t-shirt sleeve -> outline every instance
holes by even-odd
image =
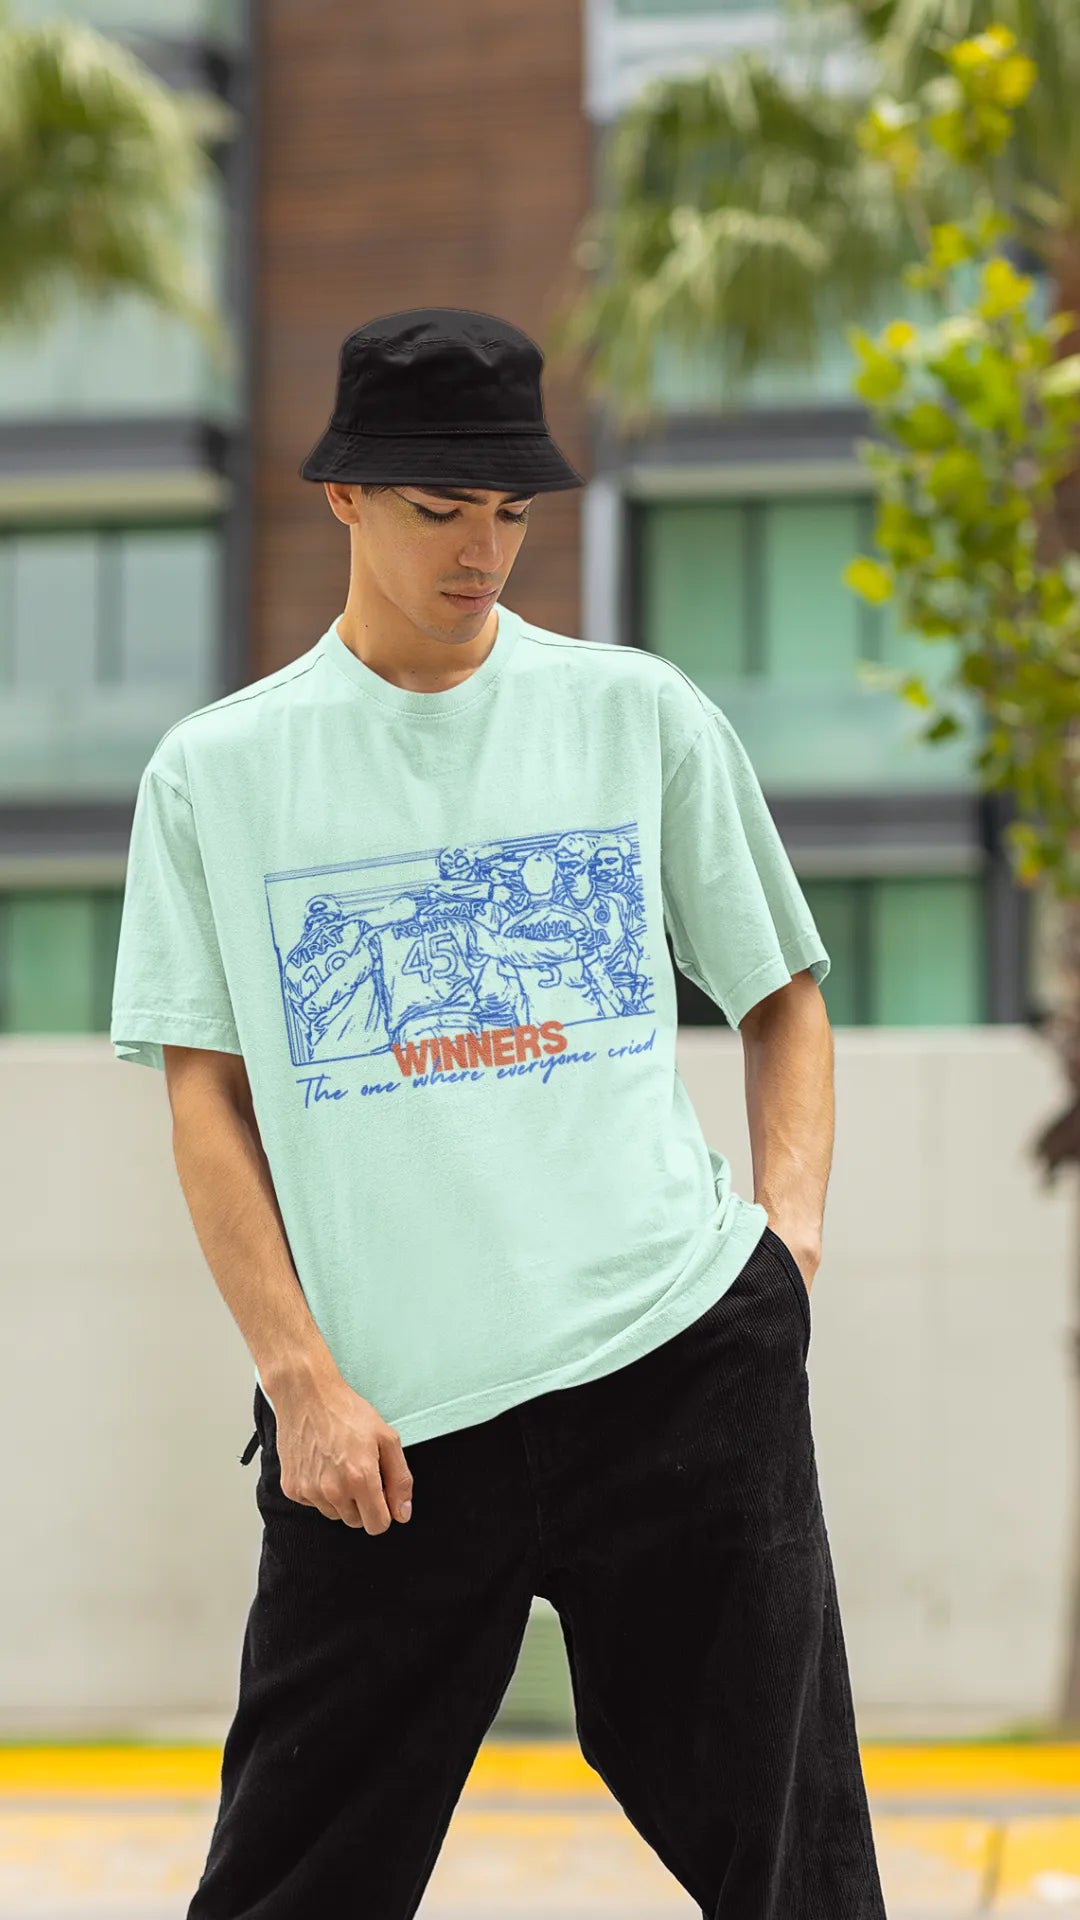
[[[163,1043],[242,1053],[218,942],[191,802],[149,763],[140,779],[131,831],[112,999],[110,1038],[119,1059],[164,1070]]]
[[[737,1028],[750,1008],[806,968],[820,984],[831,965],[746,751],[723,711],[713,707],[665,786],[662,804],[662,880],[666,923],[679,969],[718,1005],[731,1026]]]

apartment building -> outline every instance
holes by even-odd
[[[0,1034],[106,1034],[130,820],[139,774],[161,734],[180,716],[286,663],[312,644],[344,603],[348,536],[297,468],[330,413],[340,340],[365,317],[416,304],[462,304],[502,313],[540,339],[593,185],[604,130],[644,79],[747,44],[781,47],[776,10],[762,0],[559,0],[519,10],[481,0],[417,0],[407,8],[361,8],[329,0],[70,0],[65,9],[126,40],[170,86],[211,88],[238,107],[237,133],[221,147],[194,241],[212,268],[239,347],[236,377],[224,381],[189,332],[132,300],[100,313],[75,305],[38,339],[0,342]],[[660,353],[655,370],[663,423],[628,441],[556,370],[544,381],[552,433],[590,484],[542,500],[505,597],[528,618],[566,633],[657,650],[684,668],[732,718],[754,761],[834,963],[824,991],[834,1025],[928,1027],[1017,1021],[1028,1013],[1031,928],[1001,847],[1002,808],[979,796],[958,746],[920,747],[916,716],[856,679],[856,659],[924,662],[916,643],[843,587],[843,564],[872,540],[872,497],[854,448],[869,424],[850,390],[847,348],[834,341],[815,375],[769,370],[733,405],[708,354]],[[538,1607],[501,1718],[566,1723],[568,1680],[554,1614]],[[718,1008],[680,976],[685,1024],[721,1024]],[[21,18],[46,17],[44,0],[16,0]]]
[[[976,792],[963,740],[928,747],[917,740],[919,717],[890,691],[862,684],[855,668],[860,659],[937,674],[944,663],[924,643],[899,631],[892,607],[871,608],[843,586],[842,569],[855,552],[872,550],[874,508],[856,443],[871,430],[865,410],[850,389],[855,357],[839,337],[826,343],[815,373],[768,368],[731,404],[711,353],[660,352],[654,370],[663,426],[628,446],[599,421],[592,448],[593,500],[585,551],[589,632],[655,649],[683,667],[728,714],[750,751],[833,962],[824,991],[834,1025],[934,1026],[1022,1020],[1028,1015],[1028,952],[1032,939],[1026,897],[1011,879],[1002,846],[1003,806]],[[781,64],[790,56],[791,22],[770,0],[586,0],[586,111],[599,133],[652,75],[684,71],[739,47],[758,47]],[[704,995],[681,981],[683,1019],[700,1025],[723,1019]],[[850,75],[858,54],[841,40],[826,59],[825,76],[838,84]],[[912,302],[902,287],[881,320]]]
[[[141,765],[172,720],[303,651],[342,604],[348,572],[344,532],[295,468],[330,410],[339,341],[364,316],[420,302],[472,304],[502,312],[542,336],[607,125],[648,76],[778,38],[773,6],[678,0],[564,0],[509,24],[477,0],[448,11],[426,0],[400,18],[361,19],[340,0],[309,9],[232,0],[82,0],[78,12],[126,42],[171,86],[213,88],[238,107],[238,133],[217,151],[214,190],[196,212],[194,243],[212,268],[239,347],[237,376],[222,378],[191,331],[131,298],[98,313],[77,304],[32,342],[0,340],[0,1032],[105,1030],[131,807]],[[834,960],[825,989],[834,1023],[910,1025],[1016,1020],[1027,1013],[1027,914],[1001,852],[1001,807],[976,795],[962,744],[921,747],[914,713],[856,679],[856,659],[924,662],[925,650],[843,587],[842,565],[872,540],[872,499],[854,448],[868,422],[851,393],[848,348],[834,341],[815,375],[770,370],[731,406],[708,354],[660,353],[655,370],[663,427],[629,443],[554,372],[546,385],[552,428],[591,483],[584,493],[550,496],[517,566],[508,598],[530,617],[563,630],[659,650],[685,668],[731,716],[753,757]],[[683,1019],[707,1025],[723,1016],[684,981]],[[45,0],[19,0],[21,18],[46,17]]]
[[[250,331],[253,121],[249,115],[250,55],[242,0],[90,0],[61,10],[122,39],[169,86],[213,91],[236,106],[238,134],[215,151],[211,185],[192,212],[191,253],[209,271],[238,343],[235,374],[224,374],[189,327],[127,295],[100,309],[71,298],[52,324],[28,337],[0,335],[0,1033],[101,1033],[107,1029],[128,835],[138,775],[158,738],[173,721],[248,676],[250,487],[245,345]],[[15,19],[42,21],[62,11],[40,0],[16,0]]]

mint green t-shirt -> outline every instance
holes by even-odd
[[[731,1024],[805,967],[820,982],[830,964],[747,755],[724,714],[676,665],[646,650],[574,639],[532,624],[500,602],[496,642],[476,672],[447,691],[424,693],[389,684],[348,650],[334,624],[296,661],[181,719],[158,742],[140,780],[131,836],[109,1033],[118,1058],[161,1069],[163,1042],[242,1054],[295,1270],[311,1312],[343,1378],[411,1443],[477,1423],[533,1396],[609,1374],[682,1331],[726,1291],[763,1234],[768,1214],[733,1191],[729,1161],[706,1141],[675,1062],[676,990],[663,929],[685,974],[714,999]]]

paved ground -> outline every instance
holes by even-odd
[[[181,1920],[202,1867],[215,1810],[219,1747],[0,1748],[0,1920]],[[863,1757],[889,1920],[954,1920],[985,1913],[1013,1920],[1080,1920],[1080,1746],[867,1745]],[[572,1742],[488,1742],[477,1760],[420,1911],[428,1920],[695,1920],[699,1912],[632,1828]]]

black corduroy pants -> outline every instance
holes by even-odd
[[[597,1380],[535,1397],[483,1423],[405,1447],[414,1482],[413,1518],[375,1536],[283,1497],[272,1408],[255,1388],[262,1557],[243,1642],[237,1708],[225,1742],[217,1822],[188,1920],[412,1920],[474,1760],[516,1667],[534,1593],[550,1599],[563,1625],[580,1747],[637,1830],[709,1920],[885,1920],[830,1551],[819,1491],[808,1398],[809,1297],[792,1255],[770,1227],[733,1284],[694,1324],[649,1354]]]

